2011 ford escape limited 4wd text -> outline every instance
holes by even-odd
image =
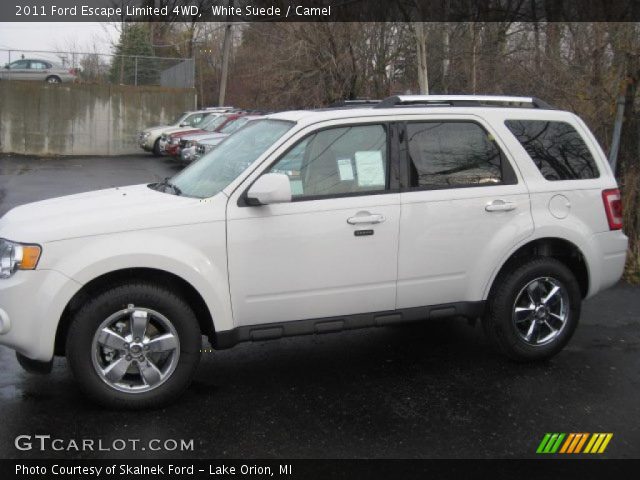
[[[165,182],[84,193],[18,206],[0,219],[0,343],[16,350],[22,366],[46,372],[54,355],[64,355],[82,389],[95,400],[109,406],[144,407],[163,405],[177,397],[188,385],[198,365],[204,334],[217,350],[244,342],[454,316],[481,317],[486,334],[507,356],[520,361],[544,360],[558,353],[568,342],[579,321],[581,301],[614,284],[623,272],[628,241],[622,230],[620,195],[614,177],[595,138],[579,118],[529,97],[403,96],[385,99],[374,107],[279,112],[249,123],[197,162]]]

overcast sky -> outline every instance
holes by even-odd
[[[0,66],[8,61],[7,49],[36,50],[76,50],[93,52],[93,44],[99,53],[110,53],[112,43],[118,40],[118,31],[115,24],[90,22],[44,23],[0,23]],[[26,57],[40,57],[55,60],[55,56],[45,54],[25,53]],[[20,57],[20,53],[12,53],[11,57],[13,61]]]

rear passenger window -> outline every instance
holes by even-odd
[[[478,124],[471,122],[426,122],[406,124],[409,154],[409,187],[436,188],[453,188],[457,187],[491,185],[506,183],[516,183],[515,176],[503,157],[500,150],[490,135]],[[503,168],[508,168],[509,172],[506,176],[509,181],[503,183]]]
[[[42,70],[49,68],[51,68],[48,65],[42,62],[36,61],[31,61],[30,63],[30,67],[31,69]]]
[[[554,121],[522,120],[508,120],[505,124],[525,149],[545,179],[550,181],[565,180],[588,179],[597,178],[599,173],[593,157],[584,141],[578,132],[569,123]]]

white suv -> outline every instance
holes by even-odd
[[[511,358],[523,361],[546,359],[562,350],[578,325],[581,301],[618,281],[623,271],[628,241],[621,229],[621,202],[615,179],[596,140],[579,117],[526,97],[403,96],[386,99],[375,107],[276,113],[249,123],[194,164],[164,183],[116,188],[63,197],[16,207],[0,220],[0,343],[15,349],[23,367],[47,371],[54,355],[65,355],[82,389],[99,403],[124,407],[158,406],[174,399],[188,386],[200,359],[202,334],[219,350],[237,343],[457,316],[482,319],[487,336]]]

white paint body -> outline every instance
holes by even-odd
[[[614,284],[622,275],[628,241],[622,231],[609,231],[601,195],[602,190],[617,187],[604,155],[591,133],[577,117],[567,112],[532,109],[434,107],[430,108],[368,109],[278,113],[269,117],[293,121],[296,125],[220,193],[204,200],[164,194],[141,185],[73,195],[20,206],[0,218],[0,237],[15,241],[41,244],[43,252],[36,271],[18,271],[10,279],[0,279],[0,311],[10,328],[0,334],[0,342],[35,360],[46,361],[53,357],[55,333],[64,308],[83,285],[104,274],[126,268],[152,268],[167,271],[184,279],[200,293],[212,315],[215,332],[227,331],[240,326],[309,319],[447,303],[485,300],[496,274],[514,251],[535,239],[552,237],[570,241],[582,252],[587,264],[590,296]],[[288,148],[309,133],[328,126],[410,120],[434,120],[455,118],[474,119],[492,133],[516,173],[518,184],[393,193],[281,203],[259,206],[238,206],[240,197]],[[505,118],[567,121],[581,133],[597,163],[601,175],[598,179],[547,182],[504,124]],[[376,235],[356,238],[348,219],[360,214],[378,215],[385,220],[371,227]],[[499,199],[516,204],[512,211],[486,212],[486,204]]]

